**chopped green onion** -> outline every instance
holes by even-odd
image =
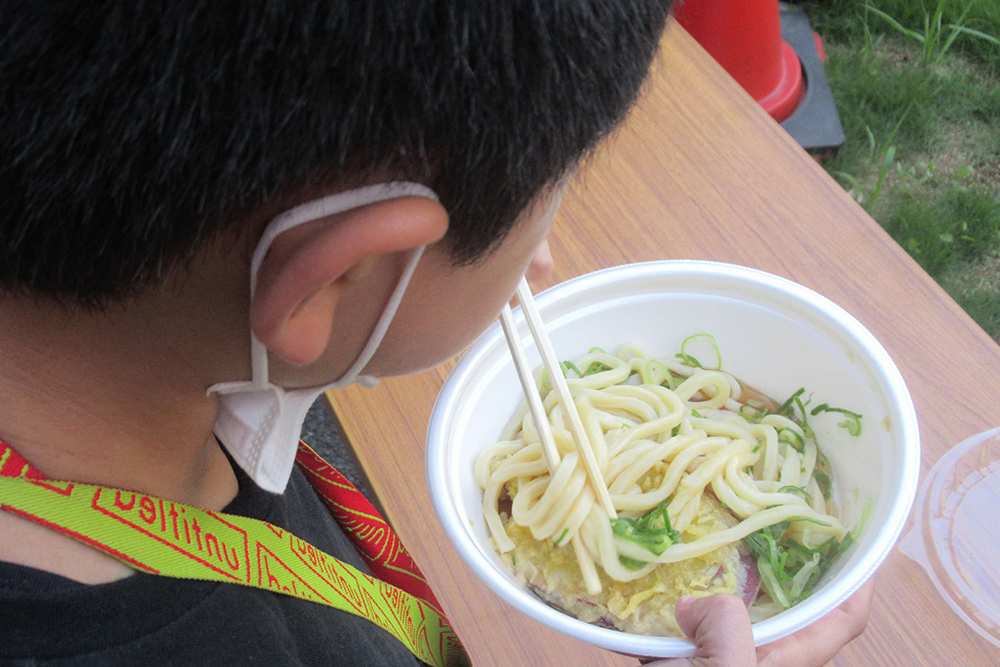
[[[807,418],[806,406],[810,403],[812,398],[812,393],[806,401],[804,405],[800,398],[796,397],[795,402],[799,409],[802,415],[802,425],[804,433],[807,428],[809,428]]]
[[[800,395],[804,393],[805,388],[801,387],[788,398],[778,409],[778,414],[794,417],[794,412],[793,403]]]
[[[702,368],[700,362],[693,356],[682,353],[678,353],[674,356],[681,360],[683,364],[694,367],[698,368]]]
[[[844,415],[848,418],[838,423],[838,426],[846,429],[850,435],[856,437],[860,436],[862,429],[861,421],[862,417],[860,414],[841,408],[831,407],[827,404],[823,403],[812,410],[811,414],[814,416],[822,412],[836,412]]]
[[[836,544],[836,554],[838,555],[847,551],[853,544],[855,540],[854,536],[853,531],[848,533],[845,536],[843,540]]]
[[[545,393],[552,390],[552,387],[549,382],[549,378],[547,369],[543,369],[541,379],[542,377],[540,392]],[[565,379],[569,365],[575,369],[577,368],[569,362],[559,362],[559,366]]]
[[[814,502],[812,496],[806,491],[804,487],[800,487],[792,485],[788,485],[782,487],[778,489],[778,493],[795,493],[803,495],[810,503]]]
[[[686,352],[686,347],[692,340],[700,338],[706,338],[712,346],[717,356],[717,360],[716,369],[721,369],[722,365],[722,359],[720,350],[714,336],[708,333],[699,333],[688,337],[682,342],[680,353],[674,356],[681,359],[687,364],[702,368],[700,362]]]
[[[741,404],[738,410],[738,414],[750,423],[757,423],[770,412],[766,407],[759,407],[752,405],[752,400],[746,404]],[[748,408],[754,412],[749,416],[744,412],[744,408]]]
[[[783,428],[778,431],[779,441],[785,443],[800,453],[804,451],[804,440],[802,436],[791,428]]]
[[[569,361],[563,361],[565,362],[560,362],[562,366],[566,369],[571,370],[576,373],[577,376],[582,378],[584,375],[574,363]]]
[[[694,418],[699,418],[703,419],[704,418],[696,409],[692,409],[691,412],[691,416],[696,417]]]
[[[812,429],[808,426],[808,415],[806,408],[812,400],[812,393],[804,404],[800,397],[805,391],[804,387],[801,387],[788,398],[779,408],[778,414],[784,415],[794,420],[795,418],[795,407],[798,407],[801,414],[801,425],[806,438],[815,439]]]
[[[580,377],[585,377],[594,373],[601,372],[605,370],[610,370],[611,367],[599,361],[593,361],[588,367],[586,371]],[[599,353],[606,354],[605,350],[599,347],[594,347],[589,350],[589,354]]]
[[[680,430],[680,425],[676,425],[672,430],[671,433],[672,437],[674,437],[678,435]]]
[[[611,526],[614,534],[643,547],[656,555],[662,554],[670,545],[679,541],[680,535],[671,525],[665,500],[655,508],[639,518],[620,518],[611,520]]]
[[[564,539],[568,533],[568,528],[565,528],[563,532],[560,535],[555,541],[556,546],[557,545],[563,542]]]
[[[684,378],[679,377],[672,374],[673,373],[668,373],[666,379],[667,387],[673,391],[677,389],[684,380]]]
[[[647,565],[648,563],[640,560],[621,555],[619,555],[619,560],[622,565],[628,569],[633,570],[637,570],[641,569]]]
[[[640,376],[644,384],[662,385],[670,374],[669,369],[661,362],[654,360],[648,360],[640,369]]]
[[[829,476],[825,473],[819,470],[814,469],[813,476],[816,480],[824,496],[824,498],[829,499],[831,498],[831,481]]]
[[[547,369],[543,369],[541,377],[540,393],[545,394],[553,390],[553,388],[549,380],[549,375]]]
[[[865,530],[870,519],[873,506],[873,502],[871,498],[867,497],[863,505],[861,515],[857,524],[852,532],[856,532],[859,537],[864,530]]]
[[[830,527],[833,525],[828,522],[821,521],[821,520],[809,517],[801,517],[788,520],[791,522],[807,522],[826,527]]]
[[[516,554],[513,554],[511,558],[511,562],[512,566],[516,566]]]

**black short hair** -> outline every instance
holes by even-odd
[[[656,51],[670,0],[119,0],[45,1],[5,2],[0,44],[0,290],[52,298],[72,304],[95,307],[136,295],[194,256],[204,244],[265,209],[273,214],[302,197],[371,172],[421,180],[437,191],[451,217],[447,239],[457,262],[472,262],[497,245],[526,206],[614,127],[634,100]]]

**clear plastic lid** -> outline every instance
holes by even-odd
[[[899,544],[903,553],[922,565],[945,600],[966,623],[993,644],[1000,646],[1000,518],[1000,427],[974,436],[956,446],[938,461],[922,485],[916,502],[914,527]]]

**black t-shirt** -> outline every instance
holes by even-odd
[[[87,585],[41,570],[0,562],[0,665],[5,667],[54,666],[175,666],[220,665],[305,666],[357,665],[394,667],[423,665],[398,640],[368,620],[309,601],[233,584],[182,580],[140,573],[109,584]],[[261,519],[283,528],[345,562],[367,572],[363,562],[297,467],[284,494],[274,495],[263,491],[234,465],[239,482],[239,495],[224,509],[228,513]]]

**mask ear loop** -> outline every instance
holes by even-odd
[[[357,381],[370,388],[378,382],[375,378],[359,375],[374,355],[390,325],[403,298],[406,290],[424,251],[425,245],[413,250],[392,294],[380,318],[372,332],[367,343],[352,366],[345,372],[343,376],[332,384],[331,388],[346,386]]]
[[[410,196],[420,196],[439,201],[433,190],[421,184],[410,182],[387,182],[332,195],[297,206],[277,216],[265,229],[251,259],[250,274],[250,296],[254,298],[259,269],[273,241],[282,233],[299,225],[356,208],[383,201]],[[381,316],[360,355],[344,375],[328,387],[344,387],[356,380],[375,352],[389,327],[423,252],[423,246],[413,251]],[[248,381],[223,382],[209,387],[208,393],[217,392],[221,394],[272,388],[269,378],[267,349],[251,331],[251,359],[252,379]],[[362,378],[367,386],[374,385],[373,378]]]

